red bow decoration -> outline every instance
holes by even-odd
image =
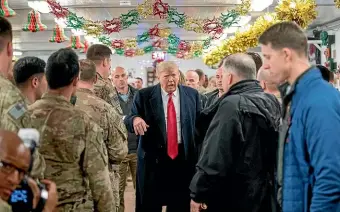
[[[118,18],[113,18],[115,19],[103,21],[102,24],[103,22],[103,27],[104,31],[108,34],[110,34],[114,32],[120,32],[122,29],[122,24],[120,19]]]
[[[162,42],[161,38],[160,40],[159,38],[158,40],[152,43],[152,46],[156,48],[161,48]]]
[[[42,23],[40,17],[40,13],[37,11],[33,10],[28,13],[28,24],[27,24],[23,27],[23,31],[27,31],[34,32],[43,31],[47,29],[47,26],[43,24]]]
[[[54,0],[47,0],[47,4],[48,3],[52,14],[54,14],[58,19],[60,18],[64,18],[68,16],[69,12],[67,8],[64,8],[58,3]]]
[[[180,41],[179,46],[178,44],[178,49],[185,51],[189,51],[190,49],[190,45],[185,41]]]
[[[157,23],[154,27],[149,29],[149,34],[151,38],[158,37],[159,37],[159,34],[160,30],[158,26],[160,25],[158,24]]]
[[[53,34],[49,41],[52,42],[60,43],[68,40],[69,39],[65,36],[64,31],[64,29],[57,24],[56,24],[55,28],[53,30]]]
[[[169,8],[169,4],[161,2],[163,1],[161,0],[156,0],[154,4],[153,5],[153,14],[154,16],[159,15],[160,18],[162,19],[166,18],[167,13],[168,15]]]
[[[84,48],[84,44],[82,43],[79,35],[75,36],[77,35],[72,35],[70,39],[71,40],[71,44],[67,47],[75,49],[80,49]]]
[[[184,58],[184,53],[182,51],[178,51],[176,55],[176,57],[181,59]]]
[[[0,10],[0,16],[3,17],[11,17],[16,15],[16,12],[8,6],[8,0],[0,0],[1,5]]]
[[[216,39],[220,37],[223,32],[223,27],[220,23],[219,20],[214,17],[212,20],[208,19],[205,19],[204,22],[203,29],[205,33],[209,34],[212,38]]]
[[[125,51],[125,56],[128,57],[133,57],[135,55],[135,51],[133,49],[129,49]]]
[[[124,42],[121,40],[116,40],[112,41],[112,44],[111,44],[114,49],[120,49],[124,48]]]

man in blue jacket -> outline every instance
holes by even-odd
[[[272,81],[278,84],[288,82],[290,86],[284,93],[283,102],[284,118],[280,134],[278,158],[278,181],[279,187],[278,198],[282,197],[282,208],[283,212],[297,211],[301,212],[332,211],[340,211],[340,137],[338,132],[340,128],[340,93],[322,78],[320,71],[315,67],[311,67],[308,62],[307,51],[307,39],[303,30],[293,22],[283,22],[274,25],[268,29],[260,36],[259,41],[262,45],[262,51],[264,58],[264,67],[272,76]]]

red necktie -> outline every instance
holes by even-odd
[[[178,153],[178,143],[177,124],[175,107],[172,99],[173,93],[169,93],[169,96],[167,108],[167,148],[168,154],[170,158],[174,159],[177,157]]]

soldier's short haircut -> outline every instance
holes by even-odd
[[[80,65],[80,80],[85,81],[94,81],[96,77],[96,66],[94,62],[88,59],[83,59],[79,61]]]
[[[203,77],[205,77],[205,75],[203,71],[204,70],[198,69],[195,70],[195,71],[198,75],[199,76],[199,80],[202,80]]]
[[[246,80],[247,79],[256,79],[256,65],[252,57],[246,54],[241,53],[237,53],[229,56],[225,59],[223,65],[224,71],[231,72],[232,72],[242,79]]]
[[[13,38],[12,31],[12,27],[10,23],[6,18],[2,17],[0,17],[0,52],[2,52],[5,48],[8,43],[8,42],[12,42],[12,36]]]
[[[93,61],[93,62],[97,64],[107,58],[111,58],[109,57],[113,54],[112,53],[111,49],[108,46],[101,44],[92,44],[88,49],[86,54],[86,58]]]
[[[50,89],[56,89],[61,88],[67,86],[71,84],[73,80],[79,76],[79,63],[77,54],[71,49],[69,48],[62,48],[52,54],[48,59],[45,73],[47,82]]]
[[[17,84],[25,83],[29,78],[33,76],[37,76],[41,78],[45,72],[46,62],[43,60],[37,57],[23,57],[16,61],[13,68],[13,76],[16,83]]]
[[[259,43],[261,44],[268,45],[270,44],[272,48],[277,50],[285,48],[289,48],[296,51],[299,55],[303,55],[306,56],[307,54],[308,41],[305,33],[301,27],[299,26],[294,22],[283,22],[275,24],[267,29],[259,38]]]

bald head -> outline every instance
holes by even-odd
[[[112,81],[116,88],[121,90],[122,89],[127,89],[128,85],[128,74],[126,70],[122,67],[121,66],[117,66],[112,73]]]
[[[0,196],[2,200],[7,200],[11,194],[12,190],[13,192],[23,179],[23,174],[28,172],[30,165],[31,156],[30,151],[24,144],[18,136],[18,135],[12,132],[8,131],[0,130],[0,158],[2,165],[0,168]]]
[[[271,81],[271,75],[269,70],[266,70],[262,68],[260,68],[257,75],[257,79],[260,83],[262,88],[263,88],[265,92],[270,93],[277,92],[277,86],[273,83]]]
[[[238,78],[243,79],[241,80],[252,79],[256,79],[256,66],[254,60],[249,55],[241,53],[237,53],[239,54],[234,54],[227,57],[224,61],[223,65],[224,71],[231,72],[238,76]]]
[[[186,76],[185,77],[186,81],[186,85],[195,89],[198,89],[200,85],[199,82],[200,82],[200,78],[197,72],[193,70],[190,70],[186,72]]]
[[[257,75],[257,80],[260,81],[268,81],[270,78],[270,74],[268,70],[264,70],[263,68],[260,68]]]

